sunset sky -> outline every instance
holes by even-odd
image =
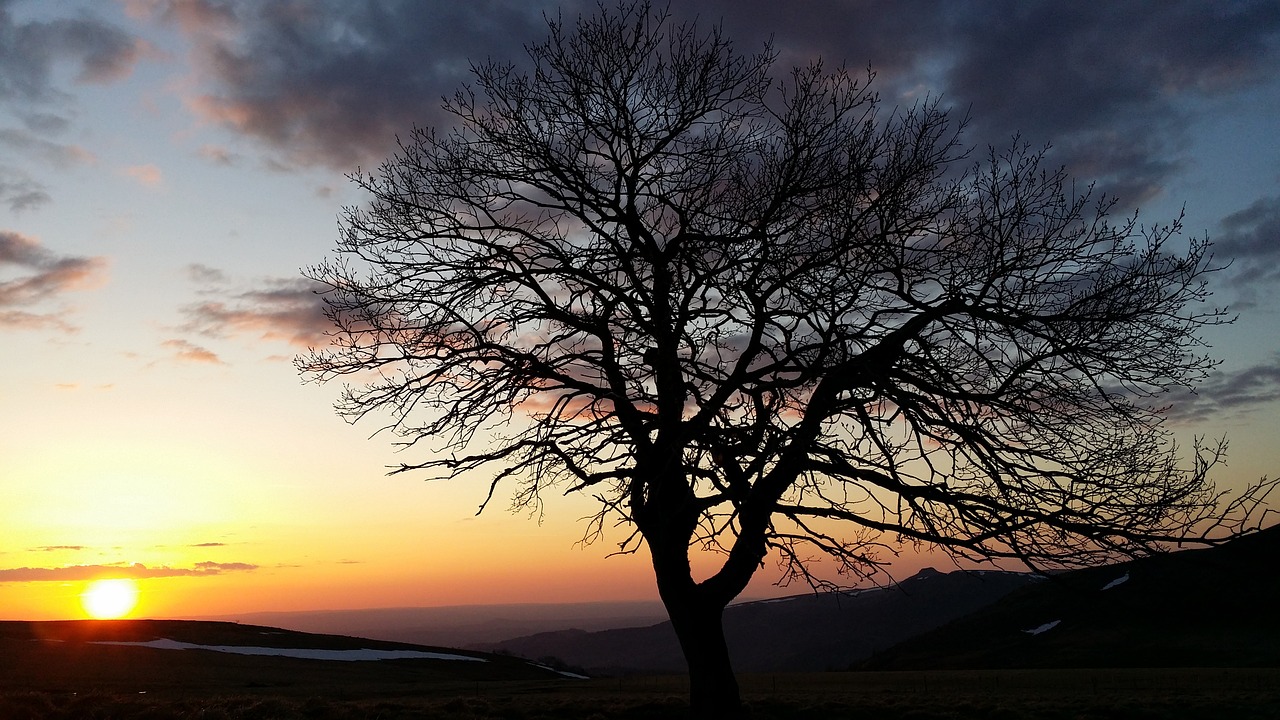
[[[301,384],[292,356],[325,341],[316,299],[298,272],[331,252],[342,206],[360,201],[343,174],[377,165],[414,125],[446,125],[439,99],[468,79],[468,59],[523,60],[522,44],[545,36],[543,14],[593,12],[594,2],[417,1],[0,0],[0,620],[81,617],[79,597],[90,578],[137,577],[140,615],[179,617],[256,611],[655,598],[644,556],[607,558],[611,544],[578,545],[589,499],[553,498],[542,518],[508,514],[500,501],[476,518],[486,487],[481,481],[428,484],[383,469],[404,459],[374,425],[347,426],[331,412],[339,387]],[[1216,276],[1216,300],[1239,314],[1238,322],[1205,335],[1224,364],[1195,397],[1172,397],[1169,422],[1180,438],[1229,436],[1231,453],[1217,480],[1229,488],[1280,470],[1280,139],[1280,4],[1273,2],[1007,2],[674,0],[673,14],[720,23],[745,52],[773,37],[780,72],[814,58],[877,70],[876,84],[887,108],[933,94],[972,119],[966,141],[976,147],[1007,146],[1015,133],[1035,145],[1052,144],[1051,158],[1081,181],[1121,196],[1119,216],[1140,209],[1143,222],[1168,223],[1185,207],[1186,234],[1213,238],[1218,258],[1234,262]],[[746,595],[778,594],[768,565]],[[942,562],[907,555],[896,573]]]

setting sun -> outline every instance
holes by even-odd
[[[138,587],[132,579],[105,579],[93,581],[81,596],[82,604],[88,615],[96,619],[114,619],[126,616],[134,609],[138,598]]]

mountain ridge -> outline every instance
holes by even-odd
[[[1159,554],[1122,563],[1064,573],[1019,590],[971,614],[876,654],[860,667],[877,670],[920,669],[1127,667],[1280,667],[1280,553],[1280,529],[1277,525],[1214,547]]]
[[[1031,574],[999,571],[961,571],[942,573],[930,568],[891,586],[829,593],[814,593],[731,605],[724,614],[725,632],[736,670],[743,672],[815,671],[846,668],[907,637],[935,627],[986,604],[1035,579]],[[578,627],[471,646],[476,649],[508,653],[532,659],[552,659],[599,674],[684,672],[684,660],[669,621],[645,626],[588,632]]]

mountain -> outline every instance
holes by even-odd
[[[813,671],[846,668],[867,658],[874,652],[973,611],[1034,580],[1030,574],[986,571],[941,573],[929,568],[895,586],[850,592],[810,594],[734,605],[725,610],[725,632],[736,670],[744,672]],[[593,673],[683,672],[685,664],[669,622],[647,626],[590,632],[580,628],[535,634],[476,647],[535,659],[552,658]]]
[[[1212,548],[1167,553],[1120,564],[1064,573],[1022,588],[968,616],[879,653],[863,666],[869,669],[1140,667],[1280,667],[1280,526],[1275,526]]]
[[[0,622],[0,691],[69,693],[104,692],[252,692],[256,689],[301,696],[336,693],[378,697],[494,681],[544,681],[564,676],[547,668],[513,658],[466,651],[338,636],[294,632],[275,628],[231,623],[167,620]]]

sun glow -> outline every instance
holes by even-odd
[[[137,603],[138,591],[136,583],[130,579],[104,579],[91,582],[81,597],[82,606],[89,616],[96,619],[113,619],[125,617],[133,610]]]

